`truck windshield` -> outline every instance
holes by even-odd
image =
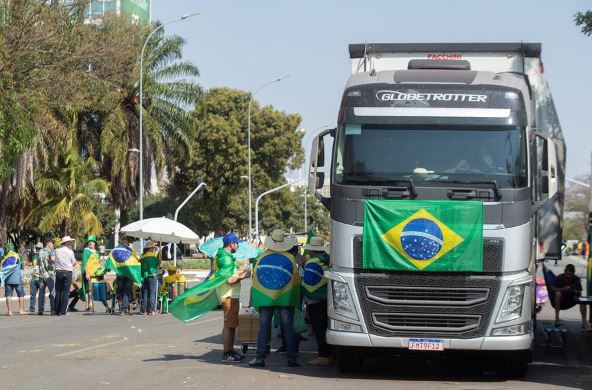
[[[444,127],[440,126],[428,127],[360,125],[346,124],[339,127],[334,168],[334,179],[337,184],[354,185],[388,185],[393,182],[412,179],[414,183],[421,185],[429,185],[430,180],[435,183],[458,182],[495,181],[500,188],[519,188],[527,186],[526,142],[524,129],[517,127]]]

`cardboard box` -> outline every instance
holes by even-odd
[[[259,329],[259,314],[252,308],[239,308],[239,325],[237,329],[237,336],[241,344],[242,343],[256,343],[257,341]]]

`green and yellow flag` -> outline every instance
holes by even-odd
[[[142,285],[141,265],[135,253],[128,247],[123,245],[119,245],[112,250],[106,262],[106,269],[114,270],[118,276],[126,277],[130,279],[135,283],[139,285]]]
[[[223,267],[213,274],[206,280],[199,284],[187,290],[173,301],[169,306],[169,313],[178,319],[184,322],[188,322],[194,320],[215,309],[220,303],[219,299],[216,292],[216,288],[227,281],[234,273],[237,267],[233,265],[228,267]]]
[[[400,271],[481,272],[483,268],[483,240],[482,236],[483,224],[483,202],[465,201],[411,201],[369,200],[365,202],[363,237],[363,268],[368,269]]]
[[[276,252],[268,250],[259,257],[254,267],[252,278],[252,297],[253,305],[257,311],[259,307],[272,306],[296,306],[300,299],[300,283],[298,270],[293,256],[286,252]]]

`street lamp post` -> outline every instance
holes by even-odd
[[[251,124],[251,108],[253,100],[256,94],[260,91],[267,86],[281,81],[289,77],[289,75],[285,75],[268,82],[262,85],[253,93],[251,95],[248,106],[248,126],[247,130],[248,142],[248,203],[249,213],[248,217],[249,225],[249,231],[248,233],[249,241],[252,240],[252,236],[253,232],[252,227],[252,182],[251,159],[251,130],[250,132]]]
[[[206,186],[206,184],[200,179],[197,180],[198,185],[197,186],[192,192],[178,207],[175,212],[174,217],[175,222],[177,222],[179,212],[196,193]],[[177,246],[175,242],[174,251],[173,249],[174,254],[173,256],[174,266],[176,266],[176,262]]]
[[[304,180],[305,179],[301,179],[288,183],[282,185],[271,189],[265,192],[264,192],[257,197],[255,205],[255,238],[258,239],[259,235],[259,228],[258,207],[259,201],[260,201],[262,197],[269,194],[280,190],[284,188],[300,182]]]
[[[189,18],[193,16],[199,15],[199,12],[192,12],[194,13],[186,14],[180,17],[166,22],[158,26],[150,32],[143,45],[140,57],[140,74],[139,97],[140,101],[139,114],[139,174],[140,178],[139,183],[140,190],[139,195],[139,217],[141,221],[143,218],[143,192],[144,188],[143,173],[143,64],[144,52],[149,41],[153,34],[160,30],[169,24]]]

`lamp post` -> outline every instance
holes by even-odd
[[[265,192],[264,192],[257,197],[255,205],[255,236],[258,240],[259,234],[259,228],[258,207],[259,201],[260,201],[262,197],[269,194],[280,190],[284,188],[300,182],[304,180],[305,179],[301,179],[288,183],[282,185],[271,189]]]
[[[143,177],[143,64],[144,52],[149,41],[153,34],[165,27],[165,26],[178,21],[184,20],[193,16],[199,15],[198,11],[193,13],[187,14],[172,20],[170,20],[158,26],[150,32],[143,45],[140,57],[140,76],[139,97],[140,101],[139,114],[139,174],[140,178],[139,183],[140,190],[139,197],[139,217],[141,221],[143,218],[143,188],[144,184]]]
[[[178,207],[175,212],[174,217],[175,222],[177,222],[178,214],[179,212],[194,195],[204,187],[207,185],[202,181],[199,177],[197,181],[198,185],[197,186],[192,192]],[[175,243],[173,259],[174,263],[174,266],[176,266],[176,260],[177,248],[176,243]]]
[[[262,85],[256,90],[251,95],[248,106],[248,126],[247,130],[248,142],[248,203],[249,213],[248,217],[249,225],[249,230],[248,234],[249,240],[252,240],[252,236],[253,232],[252,227],[252,182],[251,159],[251,130],[250,132],[251,124],[251,110],[252,102],[257,93],[267,86],[281,81],[289,77],[289,75],[285,75],[268,82]]]

